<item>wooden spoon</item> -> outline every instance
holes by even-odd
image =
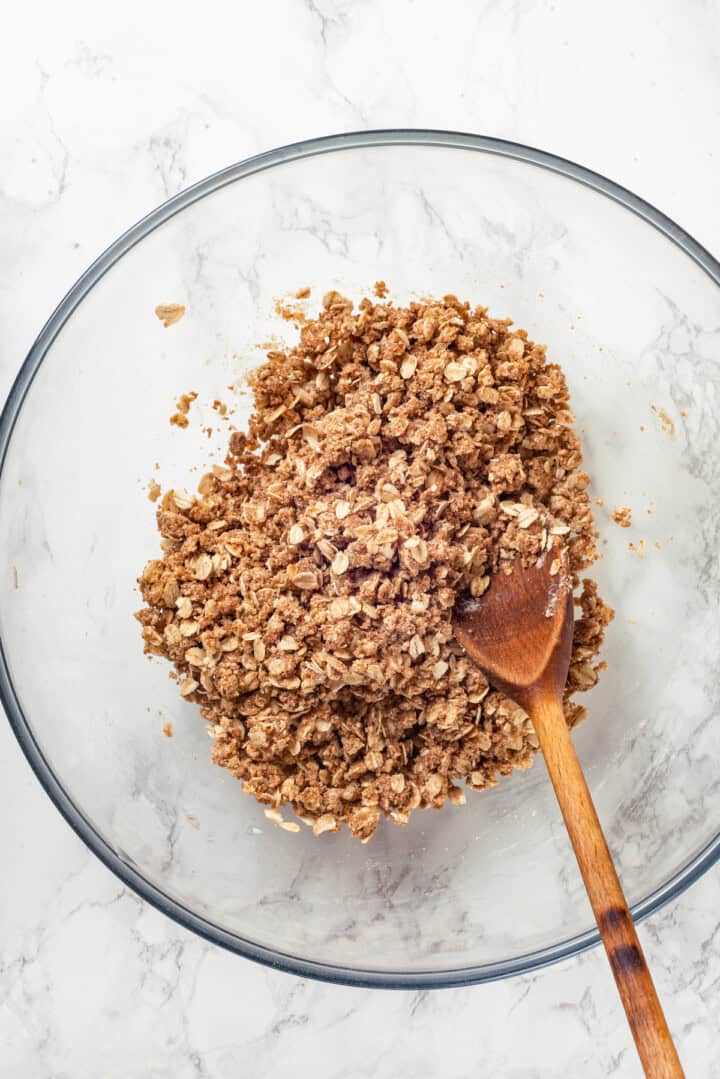
[[[483,597],[466,599],[458,604],[453,617],[456,637],[493,685],[517,703],[531,716],[645,1073],[653,1079],[677,1079],[683,1072],[594,806],[566,724],[562,702],[569,666],[573,634],[573,601],[566,556],[558,549],[547,554],[542,565],[523,568],[518,558],[510,574],[497,571]]]

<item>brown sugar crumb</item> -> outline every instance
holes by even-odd
[[[598,497],[592,499],[593,503],[599,507],[603,507],[605,503],[604,504],[604,499]]]
[[[390,290],[384,280],[379,281],[375,282],[373,290],[376,297],[380,299],[386,298]]]
[[[631,511],[630,507],[624,506],[616,506],[611,515],[611,520],[618,524],[621,528],[626,528],[630,527],[632,522],[631,515]]]
[[[641,539],[637,545],[630,543],[628,544],[628,548],[630,552],[635,554],[641,559],[645,557],[645,540]]]
[[[189,421],[187,417],[191,404],[198,396],[196,392],[192,391],[191,392],[181,395],[176,404],[177,411],[171,416],[169,421],[171,425],[183,428],[189,427]]]
[[[488,683],[454,639],[451,616],[458,593],[482,594],[495,570],[543,558],[558,541],[565,545],[577,592],[573,650],[564,708],[570,727],[585,714],[573,697],[598,681],[598,653],[611,613],[592,582],[579,576],[597,557],[592,509],[564,374],[522,330],[452,296],[402,307],[363,299],[358,306],[335,291],[325,294],[321,313],[301,327],[296,346],[273,351],[250,378],[255,405],[246,431],[231,434],[227,459],[202,478],[196,495],[167,491],[157,509],[163,556],[147,564],[139,582],[145,606],[138,614],[146,652],[171,660],[183,698],[197,703],[214,742],[213,759],[237,777],[285,832],[299,827],[279,813],[287,805],[319,835],[346,827],[365,842],[383,817],[404,825],[413,810],[462,803],[461,782],[478,791],[531,764],[539,743],[526,713]]]
[[[148,484],[148,499],[153,502],[157,501],[161,493],[161,485],[155,480],[152,478]]]
[[[181,395],[176,404],[177,410],[182,413],[187,414],[193,401],[198,397],[197,393],[193,391],[182,395]]]
[[[155,307],[155,314],[162,323],[166,329],[178,322],[186,314],[186,308],[183,304],[160,304]]]
[[[228,409],[227,405],[223,402],[217,399],[213,401],[212,407],[222,418],[226,417],[228,413]]]
[[[172,722],[167,721],[163,726],[162,731],[164,735],[168,738],[173,738],[173,727]]]
[[[299,289],[295,292],[295,298],[299,300],[309,298],[311,294],[311,288],[306,286]]]
[[[652,404],[651,410],[660,419],[662,430],[667,433],[672,437],[675,433],[675,426],[674,422],[663,408],[653,405]]]

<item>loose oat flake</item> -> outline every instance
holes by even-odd
[[[347,826],[353,835],[367,841],[383,816],[404,825],[413,809],[464,803],[462,783],[478,791],[531,762],[539,744],[526,713],[488,684],[454,639],[450,617],[458,593],[483,594],[495,569],[542,557],[559,541],[567,550],[579,607],[564,711],[571,727],[585,712],[571,697],[598,681],[598,650],[611,614],[592,581],[578,579],[597,557],[592,511],[564,375],[522,331],[452,296],[402,307],[363,298],[358,307],[338,293],[330,292],[319,315],[301,325],[297,346],[273,350],[251,379],[255,407],[246,433],[232,433],[226,462],[201,479],[197,496],[167,491],[157,509],[164,556],[147,564],[139,582],[146,606],[138,613],[146,650],[173,663],[182,696],[198,704],[214,743],[213,756],[290,831],[279,810],[287,804],[317,835]]]

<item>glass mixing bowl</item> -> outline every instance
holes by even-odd
[[[593,485],[603,556],[593,572],[617,613],[605,647],[608,670],[588,696],[589,717],[574,736],[634,914],[641,919],[678,894],[718,858],[720,809],[718,504],[720,500],[720,265],[692,239],[651,206],[594,173],[535,150],[478,136],[412,131],[340,135],[286,147],[231,167],[172,199],[125,234],[80,279],[48,321],[21,370],[2,415],[0,497],[2,700],[21,746],[46,791],[81,838],[123,882],[186,927],[247,957],[301,974],[354,984],[416,987],[464,984],[530,970],[596,944],[598,937],[543,763],[441,812],[416,812],[405,829],[386,823],[365,847],[345,835],[288,834],[271,825],[235,779],[210,763],[210,743],[196,708],[181,701],[166,664],[142,656],[135,578],[160,547],[147,482],[193,488],[205,463],[220,460],[227,434],[210,404],[263,357],[258,343],[295,334],[274,309],[275,298],[312,285],[314,301],[332,287],[358,299],[383,277],[397,299],[452,292],[514,318],[566,371]],[[186,431],[167,423],[178,394],[198,391]],[[187,304],[183,320],[165,330],[153,312],[161,301]],[[608,518],[616,503],[632,507],[633,528],[621,529]],[[248,416],[247,394],[237,397],[236,425]]]

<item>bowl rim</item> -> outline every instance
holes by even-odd
[[[176,214],[218,189],[257,173],[294,160],[358,148],[398,146],[420,146],[467,150],[513,159],[565,176],[612,200],[646,221],[685,253],[720,287],[720,262],[673,220],[627,189],[604,176],[557,155],[518,143],[484,135],[429,129],[382,129],[335,134],[296,142],[246,158],[203,179],[164,202],[121,235],[90,266],[64,296],[39,333],[12,386],[0,416],[0,479],[17,419],[32,382],[57,335],[90,290],[135,245]],[[414,971],[353,967],[314,960],[262,945],[229,931],[198,914],[145,878],[127,855],[107,842],[70,796],[48,762],[15,693],[3,644],[0,636],[0,700],[21,749],[46,794],[81,840],[120,881],[169,918],[210,942],[272,968],[333,983],[368,988],[422,989],[465,986],[533,972],[556,962],[577,955],[599,943],[600,937],[596,928],[550,946],[504,960],[465,967]],[[720,859],[720,831],[704,848],[677,870],[671,878],[631,907],[635,922],[641,921],[678,897]]]

